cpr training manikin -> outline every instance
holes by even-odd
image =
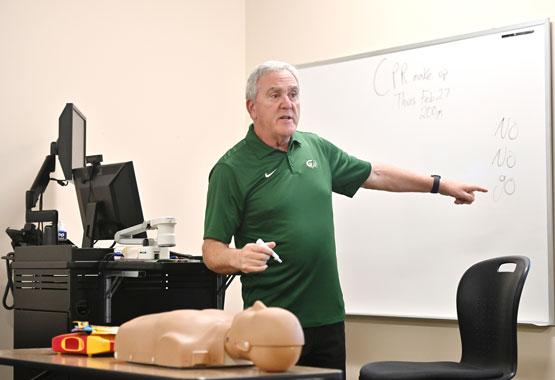
[[[264,371],[273,372],[286,371],[298,361],[304,341],[303,331],[299,321],[294,314],[284,309],[275,307],[267,307],[258,300],[253,306],[233,315],[222,310],[211,309],[201,310],[178,310],[138,317],[121,325],[117,334],[115,344],[115,357],[119,360],[140,363],[181,368],[201,366],[218,366],[251,362]]]

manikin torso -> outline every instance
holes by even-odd
[[[116,337],[115,352],[116,359],[140,363],[174,367],[217,366],[232,364],[244,364],[246,360],[252,361],[255,365],[266,371],[285,371],[298,361],[304,340],[304,336],[298,319],[287,310],[273,307],[268,308],[258,300],[253,306],[234,315],[228,312],[213,309],[199,310],[179,310],[142,316],[125,323],[120,327]]]

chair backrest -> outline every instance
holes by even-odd
[[[517,365],[517,316],[521,293],[529,270],[530,260],[523,256],[507,256],[486,260],[475,264],[466,271],[460,280],[457,292],[457,312],[462,344],[462,363],[503,370],[504,374],[515,374]]]

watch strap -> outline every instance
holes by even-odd
[[[433,179],[433,183],[431,191],[431,193],[438,193],[439,191],[441,175],[432,175],[431,176]]]

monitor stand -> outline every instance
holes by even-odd
[[[89,202],[87,205],[85,212],[86,212],[86,223],[84,227],[82,244],[82,248],[92,248],[94,244],[94,240],[93,239],[95,228],[97,216],[98,202]]]

